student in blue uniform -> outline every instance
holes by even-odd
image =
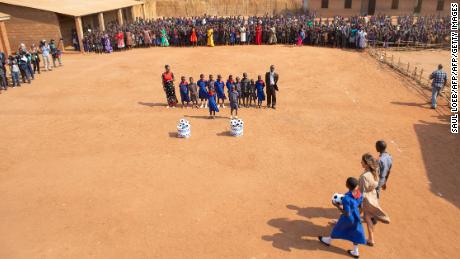
[[[228,79],[226,83],[226,85],[228,94],[229,96],[235,86],[235,81],[234,83],[233,76],[231,75],[229,75]]]
[[[204,78],[204,74],[200,74],[200,78],[197,82],[197,84],[199,88],[199,90],[200,108],[206,108],[207,106],[208,93],[206,88],[207,84],[207,82]]]
[[[353,242],[354,246],[354,250],[348,250],[349,255],[355,258],[359,258],[358,244],[366,244],[366,239],[362,225],[360,215],[359,207],[363,199],[358,187],[359,181],[355,178],[349,177],[346,182],[346,186],[349,190],[342,199],[342,206],[333,202],[333,205],[337,207],[342,214],[333,229],[329,237],[318,236],[320,242],[327,246],[330,246],[333,239],[344,239]]]
[[[189,104],[190,102],[189,90],[188,87],[188,83],[185,78],[185,76],[182,76],[181,79],[181,81],[179,85],[181,99],[182,105],[182,107],[183,109],[186,102],[188,107]]]
[[[215,117],[215,113],[220,111],[219,110],[216,101],[215,94],[216,93],[211,90],[209,90],[208,93],[208,103],[209,107],[210,119],[214,119]]]
[[[258,104],[258,108],[261,108],[262,103],[265,99],[265,95],[264,90],[265,84],[261,77],[261,75],[258,75],[258,80],[255,85],[256,86],[257,96]]]
[[[227,98],[224,91],[224,83],[222,80],[222,76],[220,75],[218,75],[215,83],[215,87],[217,94],[217,103],[220,107],[225,108],[224,103],[225,99]]]

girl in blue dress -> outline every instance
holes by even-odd
[[[214,119],[215,117],[215,113],[219,111],[217,103],[216,104],[215,93],[211,90],[209,90],[208,95],[208,101],[209,107],[210,119]]]
[[[263,80],[261,79],[261,75],[258,75],[258,81],[256,83],[257,98],[258,102],[258,108],[261,108],[262,103],[265,99],[265,95],[264,90],[265,84]]]
[[[366,240],[361,221],[359,207],[363,199],[358,187],[359,183],[357,179],[352,177],[349,177],[346,182],[346,186],[349,190],[342,199],[342,206],[333,202],[333,205],[337,207],[342,213],[337,223],[334,227],[329,237],[318,236],[319,241],[329,247],[333,239],[344,239],[353,242],[354,246],[353,250],[347,250],[348,254],[355,258],[359,258],[358,244],[366,244]]]
[[[181,100],[182,104],[182,108],[184,108],[184,104],[187,103],[187,107],[188,106],[190,102],[190,98],[188,86],[188,82],[186,81],[184,76],[182,76],[181,79],[181,81],[179,85]]]
[[[215,87],[217,94],[217,103],[219,107],[225,108],[224,103],[225,99],[227,98],[224,91],[224,83],[222,80],[221,74],[217,76],[217,80],[215,83]]]
[[[197,84],[199,88],[199,94],[200,104],[200,108],[206,108],[207,106],[208,93],[206,88],[207,84],[207,82],[204,78],[204,74],[200,74],[200,78],[197,82]]]

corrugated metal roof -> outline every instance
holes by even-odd
[[[54,12],[72,16],[82,16],[102,12],[143,4],[143,1],[135,0],[0,0],[0,3],[3,3],[42,10]]]

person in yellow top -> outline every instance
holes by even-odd
[[[207,35],[207,46],[212,47],[214,47],[213,30],[211,27],[209,30],[208,28]]]

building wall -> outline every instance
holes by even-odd
[[[329,9],[321,8],[321,0],[223,0],[145,0],[145,5],[147,18],[153,18],[159,16],[191,16],[207,14],[214,15],[259,15],[281,13],[288,11],[298,11],[302,9],[304,2],[308,3],[308,9],[313,10],[323,17],[327,16],[331,17],[337,15],[349,16],[350,15],[367,14],[368,10],[369,0],[352,0],[352,9],[344,9],[345,0],[329,0]],[[402,15],[413,14],[417,0],[399,0],[399,4],[398,9],[391,9],[392,4],[392,0],[376,0],[375,10],[375,14],[398,15]],[[444,12],[436,12],[437,0],[423,0],[421,14],[438,14],[449,15],[449,4],[453,0],[448,0],[444,1]]]
[[[432,14],[440,14],[449,15],[450,13],[450,3],[453,2],[458,2],[460,1],[450,0],[445,0],[444,3],[444,7],[443,11],[436,11],[437,5],[438,0],[423,0],[421,12],[421,14],[431,15]]]
[[[115,10],[106,12],[102,13],[104,14],[104,22],[106,26],[107,29],[107,24],[113,22],[117,22],[117,11]]]
[[[193,16],[206,14],[222,16],[233,15],[260,15],[278,13],[288,10],[289,11],[300,10],[302,7],[303,0],[180,0],[145,0],[146,13],[148,17],[165,16]]]
[[[71,16],[62,15],[58,14],[58,18],[61,32],[63,40],[64,48],[73,48],[72,37],[72,32],[75,31],[75,18]]]
[[[40,40],[45,39],[49,41],[51,39],[59,40],[61,38],[61,34],[57,15],[52,12],[42,11],[35,9],[10,5],[6,4],[0,3],[0,12],[8,13],[11,17],[11,19],[5,22],[12,51],[16,51],[20,43],[25,43],[28,47],[33,43],[38,44]]]
[[[350,9],[345,9],[345,0],[329,0],[328,8],[322,8],[322,0],[310,0],[308,5],[308,9],[314,11],[319,15],[325,17],[332,17],[336,15],[348,16],[360,14],[362,1],[360,0],[352,0],[352,5]]]

